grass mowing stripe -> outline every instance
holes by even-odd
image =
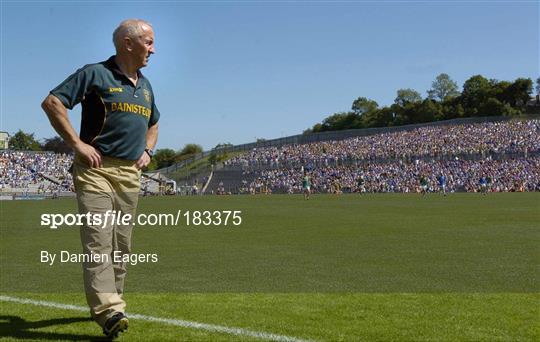
[[[252,337],[265,340],[285,342],[309,342],[304,340],[294,337],[262,332],[254,331],[241,328],[228,327],[224,326],[189,321],[156,317],[138,314],[128,314],[129,319],[141,320],[188,328],[235,335]],[[88,308],[80,306],[38,300],[34,300],[0,295],[0,301],[11,302],[23,304],[28,304],[37,306],[50,307],[82,312],[88,312]]]

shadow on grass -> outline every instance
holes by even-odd
[[[50,332],[43,332],[36,329],[58,325],[62,325],[80,322],[92,321],[92,319],[83,317],[65,318],[50,319],[38,321],[27,321],[20,317],[16,316],[0,315],[0,339],[8,337],[19,339],[48,340],[97,341],[107,341],[107,339],[96,336],[79,334],[69,334]]]

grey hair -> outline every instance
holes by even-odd
[[[144,20],[140,19],[129,19],[122,21],[113,33],[113,42],[117,51],[118,51],[121,46],[122,42],[125,37],[128,37],[133,39],[142,36],[144,33],[142,27],[144,25],[151,27],[153,26],[150,23]]]

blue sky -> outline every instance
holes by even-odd
[[[349,110],[354,99],[362,95],[375,100],[381,105],[392,104],[398,88],[412,88],[425,95],[435,77],[442,72],[447,73],[461,86],[466,79],[475,74],[502,80],[513,80],[519,77],[537,78],[540,74],[539,43],[539,5],[538,1],[510,2],[469,2],[457,1],[427,2],[260,2],[250,1],[176,2],[172,1],[118,2],[1,2],[1,130],[13,133],[19,129],[34,133],[40,139],[55,135],[39,105],[49,91],[82,65],[104,60],[114,53],[110,35],[121,20],[134,17],[146,19],[153,24],[156,36],[156,53],[143,73],[151,80],[161,115],[158,148],[180,149],[185,143],[199,143],[207,150],[222,142],[237,144],[297,134],[335,112]],[[69,114],[73,125],[79,129],[80,105]]]

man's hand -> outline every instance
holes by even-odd
[[[138,160],[135,165],[138,170],[139,168],[139,170],[145,167],[150,163],[151,159],[147,152],[145,150]]]
[[[46,113],[52,125],[56,131],[73,150],[78,155],[91,167],[102,167],[102,157],[99,151],[92,146],[81,141],[70,122],[67,113],[67,109],[61,101],[56,96],[49,94],[42,103],[42,108]]]
[[[102,166],[102,157],[100,152],[92,146],[81,141],[73,146],[76,154],[81,156],[86,163],[91,167],[98,168]]]

